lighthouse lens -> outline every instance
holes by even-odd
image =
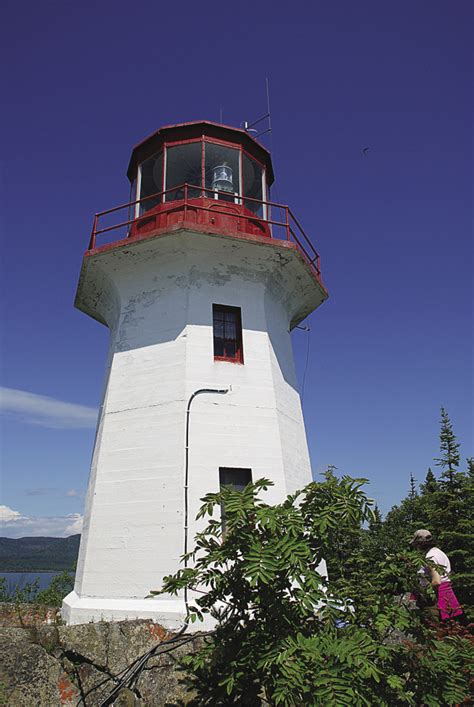
[[[229,166],[225,165],[218,165],[213,170],[213,179],[211,184],[211,188],[217,190],[233,193],[234,189],[233,182],[233,174],[232,170]]]
[[[206,192],[207,198],[214,198],[227,201],[235,201],[235,197],[240,195],[240,174],[239,163],[240,153],[238,150],[206,141],[205,146],[205,168],[206,188],[213,191]]]

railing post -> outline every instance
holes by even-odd
[[[188,183],[185,183],[184,188],[184,221],[186,221],[187,211],[188,190]]]
[[[289,213],[289,209],[288,206],[285,206],[286,220],[286,231],[287,241],[291,241],[290,234]]]
[[[89,246],[89,250],[91,250],[95,248],[96,239],[96,235],[98,220],[98,215],[96,214],[94,218],[93,227],[90,239]]]

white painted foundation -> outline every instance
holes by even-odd
[[[84,259],[76,306],[110,327],[110,349],[105,391],[100,413],[91,470],[74,592],[63,601],[63,617],[69,625],[103,619],[151,618],[172,629],[181,624],[185,614],[183,598],[144,599],[151,589],[159,589],[164,576],[177,571],[184,541],[184,504],[185,408],[192,393],[200,388],[232,388],[227,395],[202,394],[193,401],[190,424],[189,478],[189,547],[198,528],[195,519],[203,494],[219,489],[219,467],[251,467],[253,480],[266,476],[275,483],[264,498],[272,504],[311,481],[312,476],[294,367],[289,329],[322,302],[325,296],[300,254],[282,246],[186,231],[181,231],[113,249]],[[242,307],[244,365],[214,361],[213,354],[212,303]]]

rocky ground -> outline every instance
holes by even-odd
[[[71,707],[76,706],[96,707],[107,704],[123,707],[171,707],[188,704],[192,696],[179,682],[180,674],[176,667],[176,657],[193,650],[201,639],[184,634],[172,643],[165,643],[174,636],[160,626],[148,620],[127,621],[114,623],[99,622],[75,626],[62,626],[56,610],[36,609],[29,605],[19,607],[3,604],[0,611],[0,705],[11,707]],[[138,676],[120,688],[111,701],[106,701],[121,679],[127,676],[126,669],[151,649],[155,649]]]

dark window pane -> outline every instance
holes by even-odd
[[[224,346],[224,340],[222,339],[214,339],[214,356],[216,356],[223,357],[225,353]]]
[[[259,164],[244,153],[243,154],[242,168],[243,174],[243,181],[244,197],[250,197],[254,199],[263,200],[262,185],[262,169]],[[263,219],[263,204],[245,199],[244,200],[245,207]]]
[[[223,321],[218,320],[214,320],[214,336],[220,338],[224,338],[225,325]]]
[[[237,345],[235,341],[231,341],[227,340],[225,343],[225,354],[227,358],[233,359],[236,357],[237,349]]]
[[[231,309],[229,308],[223,312],[223,316],[226,322],[236,322],[238,318],[237,311],[236,313],[235,309]]]
[[[219,471],[220,483],[220,487],[226,486],[238,491],[243,491],[248,484],[252,482],[251,469],[231,468],[220,468]]]
[[[237,337],[237,327],[235,322],[226,322],[225,325],[225,338],[228,339],[234,339],[234,341]]]
[[[159,192],[163,191],[163,153],[161,152],[141,163],[141,176],[140,193],[139,198],[143,199]],[[139,204],[139,211],[140,215],[160,204],[162,199],[161,195],[159,197],[147,199]]]
[[[202,179],[201,164],[202,143],[200,141],[167,148],[166,159],[166,190],[186,184],[201,186]],[[184,189],[177,189],[166,194],[164,199],[167,201],[179,200],[184,198]],[[188,198],[194,198],[200,196],[201,192],[199,189],[191,188],[188,191]]]
[[[236,149],[231,148],[221,145],[205,142],[205,184],[206,188],[214,190],[213,192],[205,192],[207,197],[222,200],[234,202],[240,193],[240,174],[239,161],[240,151]]]
[[[229,468],[219,468],[219,476],[220,488],[226,487],[231,488],[236,491],[243,491],[248,484],[252,482],[252,476],[251,469]],[[221,503],[221,519],[223,532],[226,530],[226,515],[224,506]]]

